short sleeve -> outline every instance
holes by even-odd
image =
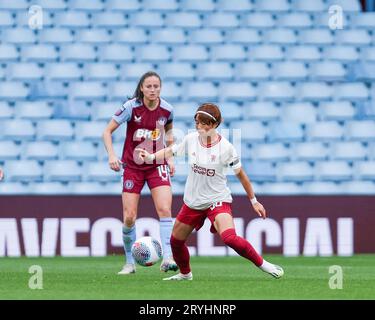
[[[132,112],[132,108],[133,110],[131,103],[128,101],[123,104],[120,109],[118,109],[114,115],[111,117],[119,124],[121,124],[125,122],[128,122],[131,118]]]
[[[178,144],[174,144],[171,146],[173,155],[176,156],[182,156],[186,155],[187,136],[185,136],[182,141]]]
[[[172,109],[168,118],[168,119],[166,123],[168,124],[173,122],[174,114],[173,109]]]
[[[236,150],[232,144],[231,143],[226,154],[225,160],[225,164],[233,169],[237,169],[241,168],[242,165],[239,157]]]

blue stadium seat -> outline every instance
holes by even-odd
[[[217,100],[218,96],[219,93],[217,88],[211,83],[213,82],[201,81],[196,81],[198,82],[194,82],[188,83],[186,84],[185,97],[194,101]]]
[[[357,28],[362,28],[370,30],[374,30],[375,26],[375,13],[373,12],[362,12],[359,14],[355,13],[350,16],[350,20],[353,25]]]
[[[50,45],[46,45],[40,44],[38,45],[34,45],[23,47],[21,49],[21,55],[23,59],[28,61],[29,62],[52,62],[57,60],[58,56],[58,54],[54,46]]]
[[[156,30],[152,30],[150,33],[150,40],[154,43],[162,44],[177,45],[181,45],[185,44],[186,40],[186,38],[184,30],[180,29],[167,28],[163,28],[163,29]]]
[[[375,185],[373,181],[345,181],[340,184],[342,190],[341,194],[358,195],[362,195],[360,196],[367,195],[373,195],[375,192]]]
[[[102,1],[98,0],[84,1],[86,0],[75,0],[69,2],[69,7],[70,7],[77,11],[83,10],[84,11],[92,12],[101,11],[104,9],[104,5]]]
[[[155,62],[153,63],[165,62],[169,60],[170,58],[170,54],[167,46],[162,45],[152,44],[151,45],[147,45],[138,47],[136,49],[136,56],[138,60],[138,61],[147,62]]]
[[[330,45],[334,43],[334,39],[329,29],[325,28],[326,29],[320,28],[322,29],[317,29],[301,30],[299,34],[299,40],[302,44],[323,45]]]
[[[271,72],[269,67],[267,63],[263,62],[245,62],[243,63],[236,63],[235,68],[235,77],[240,80],[257,81],[265,80],[269,80],[271,76]]]
[[[0,100],[10,100],[25,99],[29,94],[30,90],[24,83],[20,82],[11,82],[7,81],[9,82],[2,82],[1,86],[0,87]]]
[[[137,85],[138,84],[133,81],[131,82],[127,81],[129,82],[112,82],[110,85],[108,93],[109,94],[108,99],[112,100],[123,101],[128,100],[126,99],[132,97]],[[143,74],[141,74],[137,76],[139,77]]]
[[[327,158],[328,154],[328,149],[323,142],[302,142],[301,143],[297,143],[293,144],[292,150],[293,150],[291,154],[293,154],[295,160],[306,161],[311,161],[311,162],[328,159]]]
[[[126,19],[125,15],[120,12],[110,12],[106,11],[108,12],[104,12],[96,13],[92,14],[90,22],[90,25],[95,28],[122,28],[126,27],[127,23],[127,19]]]
[[[324,59],[337,61],[344,62],[353,62],[359,59],[359,55],[358,52],[355,47],[351,46],[335,45],[336,46],[327,47],[323,49],[323,55]]]
[[[244,45],[257,44],[261,43],[261,38],[259,30],[246,28],[237,28],[233,30],[228,30],[225,35],[225,41],[228,43],[239,44]]]
[[[276,170],[274,166],[269,162],[257,161],[250,161],[252,162],[247,162],[243,165],[246,173],[247,173],[251,181],[258,182],[275,182],[276,180]]]
[[[115,194],[120,195],[122,190],[121,183],[111,183],[89,182],[73,182],[69,183],[69,190],[70,194],[85,195],[110,195]]]
[[[226,101],[237,101],[239,102],[255,100],[257,98],[257,94],[256,90],[250,83],[246,82],[223,82],[220,86],[219,93],[220,97]]]
[[[341,63],[332,61],[325,61],[323,62],[315,63],[310,67],[311,77],[314,80],[321,81],[319,80],[326,81],[341,81],[345,80],[347,72]]]
[[[237,104],[233,102],[222,102],[224,103],[220,103],[220,108],[224,123],[228,123],[232,121],[240,121],[243,117],[243,108]]]
[[[289,45],[296,44],[297,40],[297,38],[296,34],[294,30],[285,28],[285,29],[280,28],[276,28],[271,30],[266,30],[263,34],[263,42],[266,44],[271,43],[269,44]]]
[[[69,194],[69,189],[67,185],[63,183],[59,182],[37,182],[33,183],[29,183],[29,191],[28,193],[32,195],[65,195]]]
[[[51,142],[47,141],[35,141],[31,142],[28,142],[24,147],[24,152],[23,157],[29,160],[53,160],[58,158],[58,149],[56,145]]]
[[[210,80],[214,81],[227,80],[231,80],[233,76],[233,72],[231,67],[229,63],[225,62],[211,62],[207,63],[201,63],[197,66],[197,70],[196,72],[198,79],[203,80]]]
[[[343,193],[343,190],[339,187],[338,183],[329,181],[310,181],[312,182],[307,182],[303,183],[302,188],[304,194],[311,195],[339,195]]]
[[[217,12],[205,15],[203,22],[204,27],[213,28],[230,29],[239,27],[239,20],[236,14],[232,13]]]
[[[81,68],[80,69],[77,63],[69,62],[61,62],[59,63],[52,63],[47,65],[45,69],[45,76],[47,80],[69,81],[80,80],[83,76],[83,72]]]
[[[67,3],[63,0],[36,0],[32,2],[34,3],[41,6],[44,10],[45,9],[56,11],[65,10],[67,7]]]
[[[88,122],[84,121],[78,121],[80,122],[76,122],[75,129],[75,134],[76,140],[80,140],[98,142],[102,142],[102,135],[105,128],[107,124],[107,122],[101,121],[92,121]]]
[[[217,2],[217,9],[220,11],[229,12],[240,13],[248,11],[250,11],[253,9],[253,5],[251,1],[252,0],[236,0],[235,2],[228,0],[220,0],[218,1]]]
[[[118,107],[116,103],[110,102],[97,102],[92,105],[91,110],[91,119],[97,121],[109,121],[118,109]]]
[[[54,109],[53,118],[61,119],[76,120],[86,120],[90,119],[91,109],[89,105],[87,105],[86,101],[60,101],[62,102],[58,102],[54,103]]]
[[[281,112],[281,108],[279,108],[272,102],[268,101],[266,102],[263,101],[259,102],[252,102],[247,105],[244,106],[244,115],[245,119],[254,120],[268,121],[277,120],[280,118]]]
[[[51,106],[45,101],[28,101],[26,102],[18,102],[15,108],[15,114],[16,114],[18,118],[33,120],[42,120],[51,118],[53,114],[53,110]]]
[[[212,0],[200,1],[202,0],[182,0],[180,3],[180,8],[182,8],[187,11],[201,12],[203,13],[207,12],[208,13],[213,11],[215,7],[214,1]]]
[[[115,172],[111,170],[107,162],[87,162],[84,164],[83,171],[83,181],[102,182],[120,182],[121,180],[121,172]]]
[[[212,60],[232,62],[242,61],[246,59],[246,53],[244,48],[242,45],[230,44],[225,44],[227,45],[213,46],[211,48],[211,56]]]
[[[197,108],[196,107],[191,105],[190,103],[183,102],[181,103],[177,103],[173,104],[174,110],[173,109],[174,115],[174,120],[179,121],[193,121],[193,115]]]
[[[196,30],[194,29],[190,31],[189,32],[189,41],[193,44],[202,44],[206,45],[219,44],[223,43],[223,36],[221,31],[217,29],[211,29],[205,28],[203,29]]]
[[[354,172],[355,176],[356,176],[362,180],[371,180],[373,183],[375,180],[375,161],[359,161],[355,163],[354,168]]]
[[[305,79],[308,75],[307,70],[304,63],[300,62],[296,62],[286,61],[287,62],[282,62],[274,63],[272,68],[272,72],[274,79],[281,80],[296,81]]]
[[[118,29],[114,30],[112,34],[112,42],[117,44],[117,43],[138,44],[144,44],[148,41],[148,37],[145,29],[141,28],[137,28],[129,27],[131,28],[126,28]]]
[[[319,122],[308,124],[306,128],[306,136],[308,140],[325,142],[330,141],[338,141],[342,139],[344,135],[344,130],[342,126],[338,122],[334,121],[319,121]]]
[[[96,44],[106,44],[112,41],[111,39],[111,35],[109,33],[106,29],[83,29],[75,32],[75,39],[77,42],[85,44],[85,43]]]
[[[299,30],[303,28],[308,28],[312,27],[312,23],[310,15],[306,13],[296,12],[291,11],[293,12],[290,13],[281,15],[278,15],[277,20],[277,25],[281,27],[289,28],[293,28],[294,29]]]
[[[5,43],[12,43],[21,45],[24,44],[34,44],[36,41],[36,37],[34,31],[29,28],[11,28],[7,29],[3,29],[1,34],[2,36],[2,42]]]
[[[4,167],[4,172],[6,172],[6,180],[12,182],[25,182],[42,181],[43,177],[42,176],[42,168],[39,163],[35,160],[11,160],[7,161]]]
[[[172,177],[172,180],[181,183],[186,182],[187,176],[190,170],[191,170],[189,165],[185,163],[175,162],[176,170],[174,177]]]
[[[296,161],[298,162],[292,161],[294,162],[278,163],[276,169],[278,173],[278,180],[283,181],[289,182],[287,181],[301,182],[310,181],[314,179],[314,172],[312,166],[308,162],[300,161]]]
[[[130,16],[129,23],[131,25],[137,27],[144,27],[148,28],[163,27],[164,25],[163,17],[161,13],[159,12],[149,11],[151,12],[145,11],[142,11],[134,13]]]
[[[261,11],[271,12],[275,13],[286,12],[290,10],[290,6],[288,0],[257,0],[256,2],[255,0],[254,10],[263,12]]]
[[[0,128],[0,132],[3,140],[24,141],[32,141],[35,137],[35,129],[31,121],[27,120],[22,120],[16,119],[18,120],[10,120],[2,121]]]
[[[50,182],[61,182],[80,181],[82,173],[82,168],[78,165],[76,161],[72,160],[60,160],[56,161],[46,161],[43,168],[44,180]]]
[[[319,114],[321,119],[324,120],[338,120],[336,121],[349,120],[355,118],[356,112],[355,108],[350,101],[333,101],[333,102],[329,102],[321,103],[319,107]]]
[[[297,90],[298,92],[299,99],[309,101],[322,101],[331,100],[334,92],[333,88],[328,84],[323,82],[307,82],[303,83],[300,83]]]
[[[310,13],[317,12],[321,12],[326,10],[326,6],[323,0],[306,1],[302,0],[294,0],[293,3],[293,9],[297,11],[309,12]]]
[[[288,82],[274,81],[270,81],[272,82],[265,82],[260,84],[259,89],[259,95],[263,100],[274,101],[289,101],[294,100],[295,96],[295,88]]]
[[[304,137],[304,133],[301,125],[297,123],[293,122],[285,122],[282,121],[278,122],[273,122],[270,126],[270,140],[273,141],[282,141],[286,143],[289,142],[298,142],[302,141]]]
[[[56,13],[54,19],[55,24],[57,27],[66,28],[88,28],[90,24],[90,20],[88,14],[84,12],[80,12],[71,10],[67,11],[65,11]]]
[[[271,161],[273,162],[286,161],[290,160],[290,149],[286,147],[283,143],[269,143],[265,144],[259,144],[255,145],[252,149],[252,158],[256,160],[263,161]]]
[[[360,1],[356,0],[326,0],[326,2],[328,6],[335,5],[339,5],[345,13],[349,11],[352,12],[357,12],[361,11],[361,6]]]
[[[300,195],[302,192],[301,188],[297,183],[293,182],[271,182],[273,183],[268,183],[262,184],[261,194],[268,195]]]
[[[70,121],[64,120],[45,120],[37,122],[37,136],[39,140],[49,140],[54,141],[67,140],[71,140],[73,137],[73,129]]]
[[[370,120],[358,121],[352,120],[354,121],[350,121],[346,122],[345,127],[345,136],[349,139],[353,141],[371,141],[375,140],[375,121]]]
[[[123,64],[121,70],[120,75],[122,75],[122,79],[129,81],[130,80],[134,81],[134,82],[139,80],[142,75],[147,72],[154,69],[154,67],[152,63],[139,63],[133,62],[135,63],[127,64]],[[134,91],[136,87],[135,87],[127,94],[132,94]]]
[[[250,48],[248,56],[250,57],[248,58],[252,60],[267,61],[274,61],[283,60],[284,56],[284,54],[280,46],[276,45],[258,45],[260,46],[255,46],[251,48]]]
[[[194,62],[207,61],[209,57],[208,52],[205,46],[201,45],[190,45],[186,47],[174,47],[173,50],[173,59],[177,61],[188,62]]]
[[[0,9],[19,10],[27,10],[29,6],[27,1],[25,0],[2,0],[0,3]]]
[[[288,59],[299,61],[308,62],[313,61],[317,61],[321,59],[321,54],[317,46],[307,45],[300,45],[296,46],[289,46],[286,52],[286,56],[290,58]]]
[[[0,61],[5,61],[7,62],[14,61],[18,60],[19,56],[19,52],[17,50],[16,46],[12,44],[0,44]]]
[[[240,130],[243,141],[248,142],[265,142],[266,139],[269,133],[269,131],[267,127],[263,125],[260,121],[243,121],[239,122],[231,122],[229,128],[233,130],[234,129],[238,129]]]
[[[137,0],[129,0],[125,1],[121,0],[107,0],[106,3],[107,8],[113,11],[122,11],[131,13],[139,11],[142,7],[141,3]]]
[[[199,14],[192,12],[173,12],[175,13],[170,13],[166,14],[165,20],[165,24],[170,27],[177,27],[186,29],[190,29],[199,28],[202,26],[202,22],[200,17]]]
[[[85,100],[93,100],[102,99],[106,96],[107,92],[107,88],[106,88],[99,82],[78,82],[76,83],[71,83],[70,89],[70,94],[73,99],[80,100],[80,99]]]
[[[63,44],[72,43],[73,41],[73,35],[71,30],[69,29],[57,28],[54,28],[50,29],[46,29],[39,33],[38,35],[38,39],[39,43],[47,44],[51,43],[52,44]]]
[[[315,171],[315,175],[319,180],[326,181],[336,181],[338,182],[343,181],[352,180],[353,174],[353,170],[351,166],[345,161],[340,161],[336,161],[322,162],[317,162],[314,169]]]
[[[119,72],[115,65],[110,63],[100,63],[96,62],[98,63],[90,63],[86,64],[84,71],[84,76],[87,80],[92,81],[108,81],[117,80],[119,76]]]
[[[13,141],[9,140],[4,140],[6,141],[0,141],[0,159],[1,161],[8,160],[15,160],[19,158],[21,154],[21,145],[17,144]]]
[[[13,118],[14,108],[10,106],[7,102],[4,101],[0,101],[0,120],[7,119],[9,119]]]
[[[370,63],[361,61],[361,62],[352,65],[349,72],[350,74],[350,80],[370,82],[375,80],[375,64],[374,62]]]
[[[336,84],[334,92],[337,100],[347,100],[354,101],[367,100],[369,97],[369,89],[364,85],[366,84],[358,82],[356,83],[352,82],[354,83],[348,83]]]
[[[7,11],[1,11],[0,14],[0,26],[1,28],[12,27],[14,24],[13,16],[12,16],[11,12]]]
[[[87,161],[93,161],[97,160],[97,149],[92,141],[81,141],[77,140],[79,141],[65,142],[60,144],[61,146],[60,148],[61,152],[60,154],[62,158],[66,160]]]
[[[162,97],[171,102],[180,101],[181,98],[183,93],[182,94],[182,90],[180,86],[175,83],[177,82],[170,81],[166,81],[162,83]]]
[[[356,29],[352,29],[350,30],[341,30],[341,32],[337,33],[335,37],[335,42],[340,43],[344,45],[367,46],[372,44],[371,36],[367,30]]]
[[[94,61],[96,58],[96,53],[94,47],[88,44],[74,43],[76,44],[72,44],[66,45],[62,47],[61,48],[60,56],[62,61],[84,62]]]
[[[286,122],[288,121],[293,122],[295,122],[303,124],[309,123],[313,123],[317,121],[317,111],[314,106],[310,103],[306,102],[303,102],[299,103],[284,104],[282,107],[281,119]]]
[[[275,27],[275,21],[271,13],[262,13],[256,12],[254,13],[248,14],[244,16],[244,25],[251,28],[260,29],[272,28]]]
[[[23,194],[25,195],[30,193],[29,189],[27,184],[24,184],[20,182],[5,182],[4,180],[4,182],[0,184],[0,194],[5,195],[19,195]]]
[[[363,146],[363,144],[357,141],[351,141],[347,142],[336,142],[332,144],[330,149],[331,153],[332,159],[337,160],[353,161],[364,160],[367,156],[367,148]]]
[[[177,11],[178,7],[176,0],[144,0],[143,3],[144,7],[151,11],[164,12],[172,12]]]
[[[127,62],[131,62],[134,58],[134,54],[132,50],[131,46],[119,44],[110,44],[108,45],[99,47],[99,53],[98,57],[99,57],[101,61],[108,62],[120,63]]]
[[[185,81],[183,80],[189,81],[193,80],[195,77],[195,71],[191,64],[190,63],[180,62],[173,62],[171,63],[167,63],[159,64],[158,69],[158,70],[163,76],[163,80],[180,81]]]
[[[42,78],[44,74],[44,70],[35,63],[15,63],[17,64],[12,64],[8,65],[8,71],[7,69],[8,78],[12,80],[26,80],[24,81],[33,80],[38,80]]]

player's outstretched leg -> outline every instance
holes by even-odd
[[[229,228],[221,233],[221,237],[224,243],[236,251],[238,254],[251,261],[258,267],[265,272],[269,273],[271,275],[276,278],[282,277],[284,273],[283,269],[279,266],[270,263],[263,259],[256,251],[253,247],[248,241],[241,237],[237,236],[234,228]]]
[[[126,260],[126,262],[122,269],[118,274],[121,275],[125,275],[135,273],[136,271],[134,259],[131,253],[131,248],[136,239],[136,229],[134,224],[132,227],[127,227],[125,224],[122,231],[123,235],[123,241]]]
[[[160,218],[159,224],[160,228],[160,236],[163,252],[163,259],[160,266],[160,271],[164,272],[173,271],[177,271],[178,267],[176,263],[173,258],[172,254],[170,241],[172,229],[173,227],[173,222],[172,218]]]

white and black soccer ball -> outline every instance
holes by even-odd
[[[137,264],[144,266],[152,266],[160,260],[162,256],[162,248],[159,241],[149,236],[145,236],[140,238],[136,240],[132,246],[131,251],[133,257]]]

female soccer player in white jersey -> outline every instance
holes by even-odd
[[[176,271],[178,267],[172,257],[170,242],[171,233],[173,225],[171,215],[172,196],[170,178],[174,171],[174,165],[172,161],[153,162],[146,164],[140,163],[134,153],[135,147],[143,147],[151,152],[159,150],[165,147],[164,142],[165,133],[172,129],[173,115],[173,107],[160,97],[161,85],[161,79],[157,73],[151,71],[144,74],[140,79],[132,99],[128,100],[115,114],[107,126],[103,134],[104,143],[109,156],[109,165],[112,170],[119,171],[122,166],[124,168],[122,197],[124,222],[123,231],[123,239],[126,262],[123,268],[118,274],[129,274],[135,272],[135,264],[131,252],[131,248],[136,239],[135,223],[141,191],[146,181],[150,189],[157,213],[159,217],[160,237],[163,250],[163,260],[159,270],[166,272],[170,270]],[[127,122],[126,137],[123,149],[121,161],[117,158],[112,145],[112,134],[119,126]]]
[[[184,193],[184,204],[177,216],[172,233],[171,242],[173,256],[180,269],[180,273],[163,280],[192,280],[193,278],[189,262],[190,256],[185,242],[194,229],[199,230],[207,216],[212,224],[211,229],[212,233],[218,232],[224,243],[235,250],[238,254],[251,261],[258,267],[276,278],[280,278],[284,273],[281,267],[268,262],[260,256],[248,241],[236,234],[231,208],[232,199],[230,190],[227,186],[225,172],[228,167],[232,168],[243,186],[256,213],[262,218],[266,218],[266,211],[261,203],[257,201],[250,180],[242,167],[234,146],[215,130],[221,122],[221,114],[217,105],[206,103],[199,107],[195,115],[196,131],[185,136],[182,142],[171,146],[152,154],[140,148],[136,149],[140,158],[146,162],[151,161],[161,161],[170,157],[187,155],[191,169],[188,175]]]

